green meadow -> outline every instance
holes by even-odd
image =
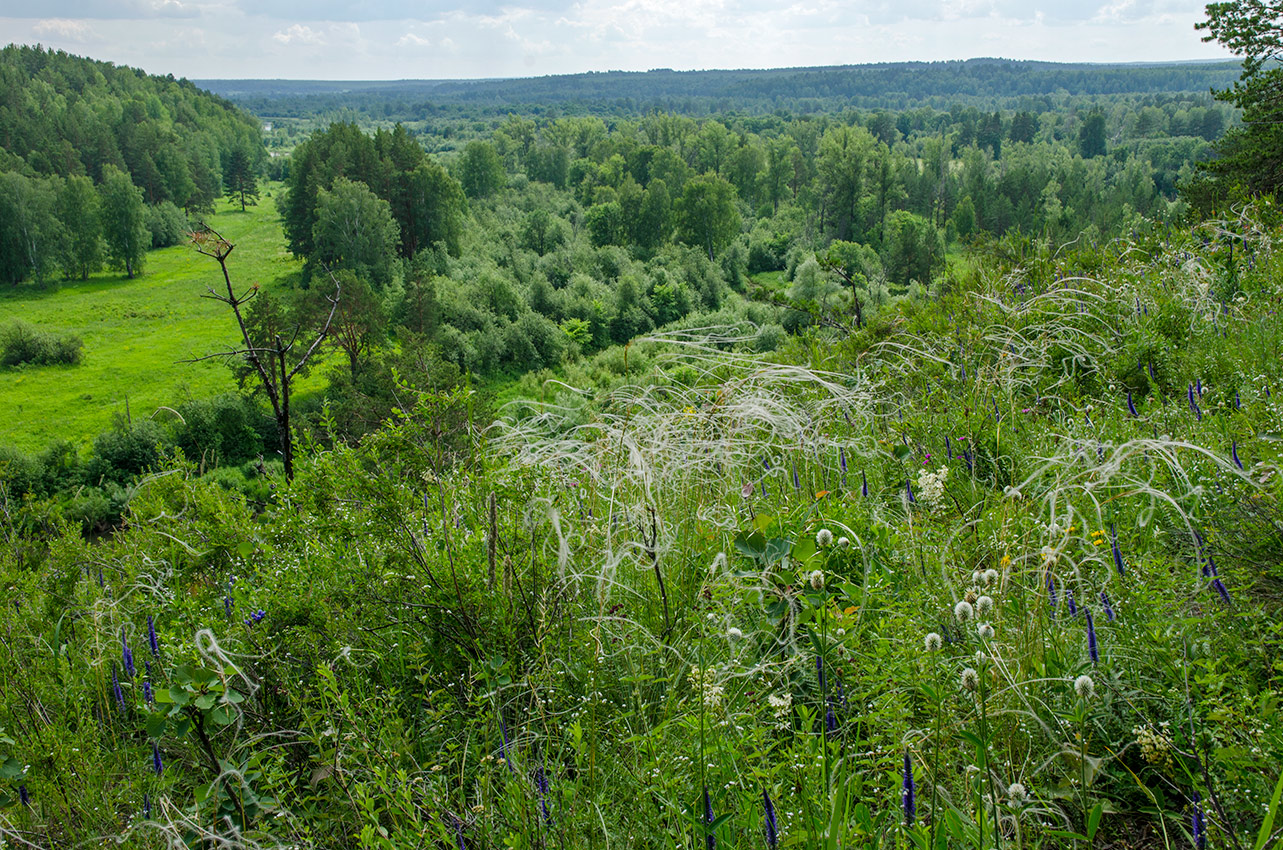
[[[31,367],[0,371],[0,443],[37,451],[58,438],[86,445],[118,416],[137,418],[168,415],[161,409],[190,398],[208,397],[235,388],[233,376],[220,358],[196,362],[190,360],[233,348],[238,343],[234,321],[224,305],[202,296],[210,286],[223,285],[217,264],[185,244],[149,252],[143,276],[130,280],[115,271],[93,275],[88,281],[62,281],[42,289],[28,284],[0,292],[0,327],[17,318],[43,330],[77,334],[85,343],[82,365]],[[207,223],[237,245],[228,262],[238,289],[257,283],[266,288],[283,285],[302,265],[287,252],[270,186],[259,206],[244,211],[221,201]]]

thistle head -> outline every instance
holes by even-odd
[[[961,687],[966,691],[973,692],[977,690],[979,686],[979,674],[973,667],[965,667],[962,672],[960,678]]]
[[[1087,673],[1079,676],[1075,679],[1073,684],[1074,690],[1078,697],[1085,701],[1089,701],[1094,698],[1096,692],[1094,680]]]
[[[924,641],[925,650],[930,653],[938,652],[942,649],[943,643],[941,635],[935,632],[931,632],[926,635]]]
[[[978,615],[984,615],[991,612],[994,607],[994,600],[989,596],[983,595],[976,598],[975,610]]]

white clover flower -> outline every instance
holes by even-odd
[[[730,640],[737,641],[743,639],[743,633],[738,627],[730,627],[727,631],[727,636]]]
[[[837,539],[837,544],[839,548],[844,549],[848,549],[852,543],[847,537],[843,536]]]
[[[1084,700],[1091,700],[1095,695],[1095,686],[1094,681],[1089,675],[1083,674],[1076,678],[1073,684],[1074,689],[1077,695]]]
[[[974,668],[968,667],[963,669],[960,680],[962,688],[968,691],[974,691],[978,689],[979,685],[979,676],[977,672]]]
[[[973,584],[978,585],[982,582],[983,578],[983,573],[978,570],[973,572],[972,579]]]
[[[994,605],[994,601],[990,596],[984,595],[976,599],[975,609],[978,614],[983,615],[992,611]]]
[[[831,531],[826,528],[821,528],[815,535],[816,545],[821,548],[826,548],[833,543],[833,536]]]
[[[943,643],[941,635],[932,631],[925,636],[924,644],[927,652],[937,652],[941,650]]]
[[[812,588],[817,591],[824,589],[824,576],[822,571],[818,569],[812,572],[809,577],[809,582]]]
[[[1026,787],[1022,783],[1014,782],[1007,788],[1007,795],[1013,803],[1022,803],[1026,800],[1028,795]]]
[[[961,623],[969,622],[974,616],[974,610],[971,604],[965,600],[961,600],[955,605],[954,612],[956,619]]]
[[[977,628],[977,633],[980,638],[984,640],[992,640],[995,633],[993,627],[988,623],[980,623]]]
[[[985,570],[982,575],[983,583],[986,585],[991,585],[998,580],[999,576],[998,570],[991,568]]]

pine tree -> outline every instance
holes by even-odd
[[[257,179],[249,154],[242,146],[232,149],[224,169],[225,197],[232,202],[239,201],[243,213],[248,205],[256,205],[259,198]]]

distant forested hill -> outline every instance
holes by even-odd
[[[908,107],[966,105],[985,107],[1016,106],[1019,99],[1128,94],[1206,93],[1212,87],[1228,87],[1240,74],[1238,62],[1107,65],[978,59],[963,61],[897,63],[769,70],[608,72],[515,79],[366,81],[202,80],[199,84],[262,115],[300,117],[346,108],[380,118],[409,119],[465,107],[534,113],[550,105],[564,111],[632,113],[653,109],[698,114],[713,112],[835,111],[853,107],[899,109]]]
[[[168,201],[189,210],[208,206],[222,191],[224,166],[238,150],[257,163],[264,157],[259,121],[231,103],[198,88],[191,81],[145,74],[139,70],[36,47],[11,45],[0,51],[0,172],[17,172],[28,177],[87,176],[99,184],[109,166],[126,171],[150,205]]]

